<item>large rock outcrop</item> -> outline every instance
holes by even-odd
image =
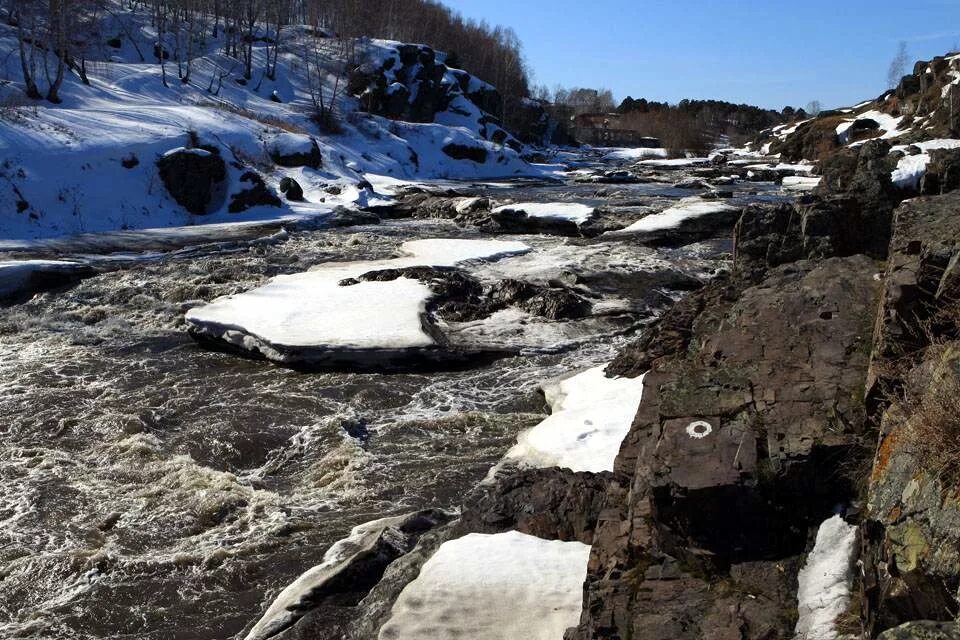
[[[757,285],[735,281],[723,294],[710,287],[691,296],[709,296],[694,318],[676,324],[690,326],[690,336],[676,342],[677,352],[654,359],[645,380],[644,401],[618,457],[597,530],[586,584],[583,623],[569,638],[653,639],[752,638],[790,637],[792,633],[796,569],[808,542],[808,532],[854,496],[852,480],[836,469],[862,453],[856,444],[865,427],[862,399],[876,291],[876,263],[863,255],[819,261],[800,261],[771,270]]]
[[[226,164],[218,152],[200,148],[178,148],[163,154],[157,161],[159,174],[167,190],[174,199],[178,203],[191,213],[197,215],[203,215],[216,208],[216,195],[219,187],[227,177]]]
[[[914,619],[949,621],[958,614],[957,590],[960,585],[960,496],[956,491],[960,454],[960,294],[960,194],[916,199],[903,203],[896,213],[880,311],[877,320],[869,382],[871,399],[882,415],[880,441],[870,478],[867,518],[864,528],[862,558],[864,569],[864,616],[868,629],[875,633]],[[900,629],[883,637],[898,638],[942,636],[904,635]]]

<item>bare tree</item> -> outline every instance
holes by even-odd
[[[892,89],[896,88],[902,79],[906,74],[910,59],[906,42],[900,41],[897,53],[891,62],[888,71],[888,87]]]
[[[811,116],[815,117],[821,113],[822,109],[822,103],[818,100],[811,100],[807,105],[805,109],[807,113]]]

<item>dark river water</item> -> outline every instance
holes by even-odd
[[[0,638],[131,638],[211,640],[233,638],[253,624],[276,593],[320,559],[329,545],[363,522],[428,506],[454,507],[511,445],[518,433],[544,418],[538,382],[608,361],[635,334],[594,336],[561,353],[530,353],[468,370],[425,374],[301,373],[201,348],[187,336],[182,313],[199,302],[249,289],[278,274],[302,271],[324,261],[388,257],[403,240],[427,237],[478,237],[476,232],[443,222],[406,221],[372,227],[294,232],[283,242],[134,262],[65,290],[41,294],[25,303],[0,310]],[[701,275],[716,266],[716,245],[657,251],[630,245],[629,241],[577,240],[539,236],[522,238],[550,259],[590,254],[583,266],[626,274],[667,264]],[[572,196],[600,204],[596,186],[523,187],[493,191],[519,199],[549,200]],[[622,196],[632,188],[649,196],[651,187],[610,187]],[[662,198],[690,195],[660,188]]]

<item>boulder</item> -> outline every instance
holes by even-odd
[[[955,622],[916,621],[908,623],[894,629],[889,630],[878,636],[878,640],[960,640],[960,626]]]
[[[286,199],[290,201],[303,201],[304,197],[303,190],[299,183],[294,179],[289,177],[282,178],[279,186],[281,192],[285,194]]]
[[[177,203],[194,215],[203,215],[215,208],[214,197],[219,185],[224,181],[227,175],[225,162],[219,154],[204,149],[194,148],[177,148],[163,154],[157,161],[159,174],[167,190]]]
[[[256,206],[264,206],[279,207],[283,204],[273,191],[269,189],[261,176],[253,170],[248,170],[240,176],[241,187],[246,187],[231,195],[230,203],[228,209],[230,213],[238,213]]]
[[[271,158],[277,165],[285,167],[308,167],[314,169],[322,168],[322,155],[318,144],[315,139],[307,135],[291,133],[284,133],[276,136],[271,140],[268,146]]]
[[[925,195],[941,195],[960,188],[960,149],[934,149],[929,152],[930,158],[926,173],[921,181],[920,192]]]

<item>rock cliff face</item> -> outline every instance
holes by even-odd
[[[852,478],[841,467],[864,454],[857,442],[865,428],[862,392],[868,361],[872,315],[876,298],[876,263],[865,255],[814,262],[800,261],[773,269],[755,285],[734,277],[719,297],[709,288],[690,297],[706,296],[712,301],[688,319],[690,336],[675,352],[654,358],[644,383],[644,401],[620,453],[598,525],[585,592],[583,624],[570,638],[754,638],[789,637],[795,620],[795,573],[808,542],[808,532],[854,496]]]
[[[580,626],[568,632],[567,639],[793,638],[797,612],[797,573],[818,524],[837,511],[860,525],[859,591],[847,615],[850,632],[887,638],[954,638],[960,582],[960,242],[960,194],[899,201],[889,179],[886,142],[873,141],[824,162],[824,186],[800,203],[748,208],[737,225],[735,270],[687,297],[609,366],[608,375],[645,375],[643,402],[620,452],[597,522]]]

